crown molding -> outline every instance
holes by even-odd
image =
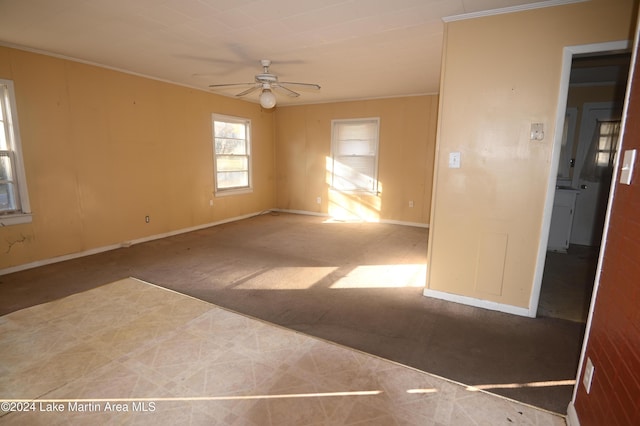
[[[445,23],[457,21],[477,18],[524,11],[571,4],[576,3],[580,3],[589,1],[591,0],[549,0],[545,1],[534,3],[495,9],[450,16],[442,18]]]

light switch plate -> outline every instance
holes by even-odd
[[[531,125],[530,138],[532,140],[540,141],[544,139],[544,124],[542,123],[532,123]]]
[[[459,152],[451,152],[449,155],[449,168],[460,168],[461,164],[461,153]]]
[[[583,385],[585,388],[587,394],[590,393],[590,390],[593,379],[593,377],[595,369],[593,364],[590,358],[587,358],[585,366],[585,369],[583,377]]]
[[[620,183],[623,184],[630,185],[631,183],[634,165],[635,165],[636,153],[636,149],[631,150],[626,150],[624,153],[623,161],[620,176]]]

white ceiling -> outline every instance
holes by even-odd
[[[37,50],[206,90],[209,84],[251,82],[255,74],[262,71],[259,60],[264,58],[273,60],[271,71],[283,81],[318,83],[323,87],[319,92],[301,91],[302,97],[295,99],[278,95],[278,103],[282,105],[295,102],[309,103],[438,93],[444,17],[536,3],[554,3],[540,0],[0,0],[0,44]],[[217,91],[231,97],[243,89]],[[258,101],[256,92],[246,100]]]

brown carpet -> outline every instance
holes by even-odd
[[[555,412],[564,413],[571,398],[572,384],[544,386],[541,382],[561,382],[575,379],[583,332],[582,323],[549,318],[529,319],[422,297],[422,288],[401,286],[404,279],[411,285],[422,278],[426,261],[427,229],[399,225],[354,223],[328,223],[321,217],[284,214],[268,214],[249,219],[104,253],[7,275],[0,277],[0,315],[131,276],[277,324],[351,347],[469,385],[481,386],[490,391]]]

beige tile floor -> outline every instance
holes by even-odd
[[[98,424],[345,425],[565,425],[563,417],[456,383],[360,352],[228,311],[217,306],[134,279],[129,278],[85,292],[22,310],[0,317],[0,424]],[[29,411],[7,412],[6,404]]]

